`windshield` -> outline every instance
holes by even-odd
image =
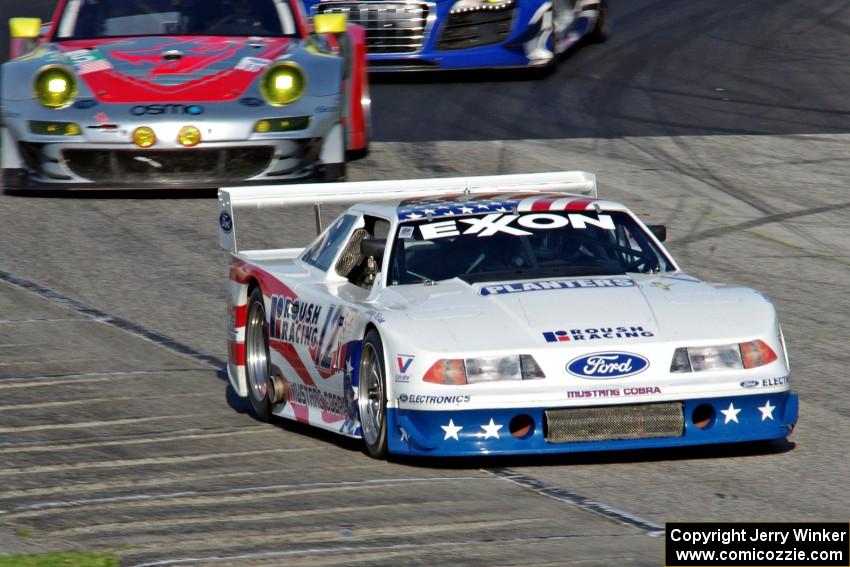
[[[167,35],[277,36],[294,35],[297,31],[288,0],[69,0],[62,14],[57,33],[57,39],[85,39],[134,36]]]
[[[523,213],[517,214],[495,213],[428,220],[424,219],[400,224],[391,258],[390,284],[407,284],[443,280],[457,277],[471,283],[509,279],[557,276],[584,276],[624,274],[628,272],[661,272],[674,270],[672,264],[629,214],[622,212],[559,213]]]

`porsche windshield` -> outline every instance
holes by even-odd
[[[180,35],[259,36],[286,36],[295,35],[297,31],[294,18],[288,0],[68,0],[60,20],[56,37],[63,40],[137,36]]]
[[[399,224],[391,259],[390,284],[408,284],[443,280],[457,277],[470,283],[501,280],[512,277],[585,276],[623,274],[630,272],[656,273],[673,270],[673,265],[629,214],[622,212],[497,213],[417,220]]]

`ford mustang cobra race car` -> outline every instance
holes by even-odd
[[[370,67],[372,71],[513,67],[540,67],[554,65],[559,55],[583,39],[593,42],[603,41],[607,37],[609,27],[608,0],[306,0],[305,4],[314,13],[343,13],[366,29]]]
[[[60,0],[51,24],[43,26],[37,18],[11,19],[13,59],[2,66],[2,165],[6,189],[148,187],[217,187],[246,181],[255,184],[313,177],[336,180],[345,176],[346,150],[365,151],[368,143],[370,105],[362,28],[347,25],[343,15],[318,16],[311,24],[296,0]]]
[[[796,423],[799,400],[790,389],[788,357],[775,309],[765,295],[753,289],[704,282],[683,272],[661,243],[667,231],[663,226],[646,226],[622,204],[597,198],[594,175],[578,171],[545,174],[273,187],[220,189],[220,242],[232,257],[229,279],[229,379],[236,393],[247,398],[259,419],[276,415],[363,440],[370,455],[459,456],[652,448],[779,439],[788,436]],[[343,201],[356,202],[305,249],[239,249],[235,215],[251,208]]]

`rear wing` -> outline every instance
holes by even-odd
[[[264,186],[250,186],[219,189],[219,239],[221,247],[232,253],[238,253],[236,210],[305,205],[316,205],[317,228],[320,229],[318,205],[326,203],[352,203],[380,200],[396,200],[457,194],[528,193],[561,193],[597,198],[596,178],[594,174],[580,171],[449,178],[433,178],[406,180],[397,180]]]

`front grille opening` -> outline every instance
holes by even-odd
[[[545,435],[548,443],[559,443],[675,437],[681,437],[684,432],[684,415],[682,402],[646,404],[545,410]]]
[[[420,50],[424,42],[429,6],[424,3],[386,2],[322,2],[316,8],[316,13],[346,13],[349,22],[362,26],[366,33],[367,52],[371,54],[386,54],[413,53]]]
[[[451,50],[464,49],[500,43],[508,37],[512,28],[514,13],[513,4],[504,9],[461,12],[450,14],[441,34],[438,46],[440,50]]]
[[[118,150],[64,149],[63,156],[65,163],[76,175],[95,182],[120,184],[133,183],[188,183],[199,184],[213,182],[229,182],[242,181],[257,175],[266,170],[273,156],[273,149],[270,145],[233,148],[173,150]]]

